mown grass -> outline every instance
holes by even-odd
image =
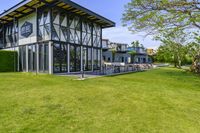
[[[122,76],[112,76],[86,80],[82,81],[73,80],[72,78],[47,75],[37,75],[26,73],[0,73],[0,133],[14,132],[27,133],[31,132],[54,133],[86,132],[87,133],[130,133],[135,132],[184,133],[200,133],[200,77],[194,75],[185,71],[171,68],[163,68],[145,72],[121,75]]]

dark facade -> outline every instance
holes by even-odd
[[[96,14],[95,13],[68,0],[61,0],[49,1],[40,0],[40,2],[33,0],[26,0],[11,8],[11,9],[0,15],[0,23],[1,21],[0,30],[0,48],[5,49],[11,50],[15,50],[19,51],[19,70],[29,72],[45,72],[50,73],[79,72],[83,70],[88,71],[100,70],[102,61],[102,29],[105,28],[114,26],[115,24],[111,21],[103,17]]]

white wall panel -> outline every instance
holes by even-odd
[[[33,13],[29,15],[20,19],[19,20],[19,45],[29,44],[31,43],[35,43],[36,41],[36,13]],[[30,35],[27,37],[22,36],[21,33],[21,28],[25,22],[28,22],[32,24],[33,26],[32,32],[31,35]]]

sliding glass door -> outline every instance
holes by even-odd
[[[20,64],[19,68],[20,66],[20,71],[26,72],[26,46],[20,46],[19,49],[19,66]]]
[[[81,70],[81,47],[76,45],[70,45],[70,72],[77,72]]]
[[[33,72],[36,71],[37,62],[36,58],[38,57],[36,57],[37,53],[36,49],[36,45],[35,44],[33,45],[28,45],[28,70],[29,72]]]
[[[68,70],[67,67],[68,67],[67,63],[68,65],[67,60],[67,44],[63,44],[55,43],[53,46],[53,55],[54,67],[53,65],[54,73],[68,72],[66,71]]]

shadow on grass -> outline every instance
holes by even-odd
[[[139,73],[146,72],[146,70],[143,71],[133,72],[122,73],[118,73],[111,75],[107,75],[104,77],[116,77],[124,75],[131,75],[135,73]]]
[[[200,77],[200,75],[198,74],[196,74],[192,72],[189,70],[176,68],[174,67],[167,67],[164,69],[162,69],[162,73],[158,72],[158,73],[166,76],[177,77],[183,77],[181,76],[189,77],[193,76]]]

